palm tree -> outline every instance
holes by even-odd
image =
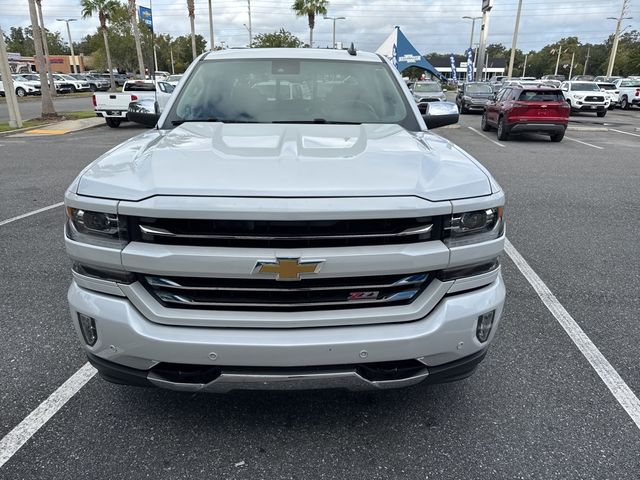
[[[138,61],[138,65],[140,78],[145,79],[145,72],[142,51],[141,46],[140,33],[139,31],[136,13],[136,0],[128,0],[129,15],[131,19]]]
[[[82,18],[90,17],[95,13],[97,13],[100,23],[100,29],[102,33],[105,46],[108,67],[111,85],[111,91],[115,91],[116,89],[110,52],[107,33],[107,22],[113,13],[114,9],[118,7],[119,3],[115,0],[81,0],[82,14]]]
[[[328,0],[295,0],[292,7],[297,16],[308,17],[309,29],[310,29],[309,42],[309,47],[313,49],[313,32],[315,25],[315,18],[317,14],[327,15]]]
[[[194,0],[187,0],[188,13],[190,20],[191,32],[192,54],[194,61],[197,55],[196,49],[195,28],[194,22],[195,18],[194,4]]]

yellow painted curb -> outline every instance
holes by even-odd
[[[56,135],[60,135],[65,134],[69,132],[69,130],[65,130],[45,129],[34,129],[26,132],[24,133],[31,134],[35,134]]]

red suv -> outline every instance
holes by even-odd
[[[570,109],[560,89],[544,86],[537,86],[509,85],[500,91],[491,99],[486,104],[482,118],[482,130],[489,131],[492,127],[497,129],[498,139],[504,141],[509,139],[510,134],[529,132],[549,134],[552,142],[561,142],[569,121]]]

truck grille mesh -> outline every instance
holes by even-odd
[[[370,277],[304,279],[294,282],[283,282],[274,280],[173,277],[139,274],[139,280],[145,287],[160,303],[169,308],[205,309],[220,310],[268,310],[293,311],[321,309],[323,310],[397,305],[410,303],[424,290],[433,277],[427,273]]]

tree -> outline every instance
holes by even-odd
[[[34,33],[33,37],[37,62],[41,85],[47,85],[47,81],[42,40],[42,36],[38,20],[38,17],[34,0],[28,0],[30,17]],[[54,118],[58,116],[55,110],[49,88],[41,88],[42,108],[41,118]]]
[[[195,28],[195,23],[194,25],[195,17],[194,0],[187,0],[188,12],[189,20],[190,18],[191,36],[192,52],[193,59],[194,61],[197,55],[196,51]]]
[[[309,29],[310,29],[309,42],[309,47],[313,49],[313,31],[315,27],[315,17],[319,14],[326,15],[329,2],[326,0],[295,0],[292,6],[292,8],[298,17],[308,17]]]
[[[111,58],[107,33],[107,24],[114,9],[121,5],[115,0],[81,0],[82,13],[82,17],[85,18],[91,17],[95,13],[97,13],[100,21],[100,31],[102,32],[111,84],[111,91],[115,91],[116,89]]]
[[[140,33],[138,26],[136,11],[136,0],[128,0],[129,14],[131,18],[131,23],[132,25],[138,63],[138,72],[143,79],[145,70],[144,66],[142,50],[141,46]]]
[[[298,37],[294,36],[291,32],[287,31],[282,27],[280,30],[272,33],[259,34],[254,37],[254,41],[251,45],[252,48],[299,48],[305,45]]]

